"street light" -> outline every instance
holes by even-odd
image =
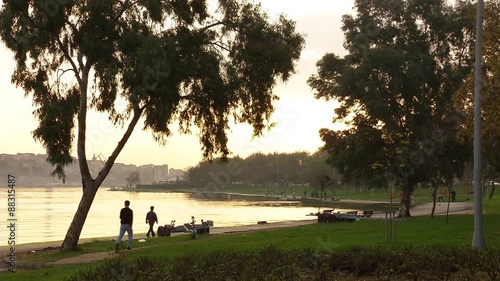
[[[474,108],[474,229],[472,245],[473,248],[486,248],[483,230],[482,209],[482,200],[481,179],[482,175],[481,152],[481,93],[482,73],[481,64],[482,54],[482,41],[484,2],[483,0],[478,0],[477,7],[476,41],[475,66],[475,85]]]

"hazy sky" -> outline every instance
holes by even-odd
[[[334,104],[314,99],[313,92],[306,83],[309,76],[316,73],[315,63],[326,51],[344,55],[342,45],[344,38],[341,29],[341,15],[351,12],[354,0],[261,0],[262,7],[272,16],[283,13],[297,22],[297,31],[306,34],[306,46],[297,65],[297,73],[286,83],[275,88],[275,92],[281,99],[275,104],[276,108],[273,119],[276,123],[276,127],[265,133],[263,137],[251,140],[251,126],[245,125],[232,126],[229,138],[229,148],[235,156],[245,157],[254,152],[261,152],[265,153],[305,151],[313,153],[322,145],[318,132],[320,128],[335,128],[339,126],[332,123]],[[25,98],[22,90],[13,86],[10,78],[14,68],[13,53],[7,50],[2,41],[0,45],[0,84],[1,94],[0,113],[0,153],[14,154],[19,152],[44,153],[43,147],[32,139],[32,131],[38,126],[32,114],[34,109],[30,97]],[[167,164],[172,168],[185,168],[196,165],[202,158],[201,146],[195,135],[181,135],[175,131],[166,146],[161,146],[154,141],[150,132],[142,131],[141,120],[116,162],[136,165],[151,164]],[[123,133],[123,129],[112,127],[105,116],[94,114],[89,115],[87,127],[88,133],[87,156],[98,155],[109,156]],[[72,155],[76,156],[76,147],[74,147]]]

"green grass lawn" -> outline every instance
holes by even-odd
[[[301,198],[306,192],[306,198],[311,198],[311,194],[314,190],[313,188],[305,186],[277,186],[273,185],[269,186],[251,185],[229,185],[216,191],[219,192],[257,195],[282,196],[296,196],[296,198]],[[399,191],[394,191],[391,193],[384,189],[374,190],[367,190],[357,187],[340,186],[338,187],[328,187],[326,190],[327,196],[327,200],[334,196],[346,199],[368,200],[381,201],[390,201],[392,195],[393,200],[399,201]],[[417,203],[423,203],[432,202],[432,198],[430,195],[431,189],[424,187],[417,187],[412,197]],[[472,186],[454,186],[457,195],[456,200],[461,201],[472,198],[468,193],[472,190]],[[437,193],[445,196],[446,193],[444,188],[439,188]],[[192,189],[188,191],[204,191],[201,189]]]
[[[400,199],[398,191],[389,192],[385,190],[364,190],[353,187],[340,187],[327,189],[327,194],[326,198],[311,197],[310,194],[314,189],[302,186],[284,187],[273,186],[231,185],[221,190],[216,194],[212,193],[208,195],[204,193],[198,194],[193,189],[185,192],[191,192],[193,197],[200,198],[204,198],[209,195],[212,200],[217,200],[225,201],[228,197],[225,193],[235,193],[241,195],[231,196],[232,199],[247,200],[259,200],[259,198],[252,196],[245,197],[240,194],[257,195],[266,195],[265,189],[269,190],[268,197],[262,197],[261,200],[269,200],[270,197],[280,200],[300,200],[303,206],[314,207],[328,207],[346,209],[356,209],[360,210],[365,209],[366,205],[343,201],[342,199],[363,200],[389,202],[394,202],[393,206],[386,204],[370,204],[369,209],[380,211],[390,211],[398,209]],[[416,204],[432,203],[434,199],[430,195],[431,190],[424,187],[418,187],[412,195],[412,201]],[[457,194],[456,201],[469,201],[474,198],[468,193],[472,187],[456,186],[454,188]],[[445,201],[449,201],[444,188],[440,188],[437,193],[444,196]],[[333,197],[341,198],[341,201],[331,201]],[[304,189],[308,195],[304,198],[302,197]],[[292,199],[294,194],[296,199]],[[283,190],[283,196],[280,194]]]
[[[450,247],[471,246],[474,229],[474,215],[450,215],[447,221],[445,216],[430,216],[406,218],[395,222],[395,240],[386,239],[387,223],[383,220],[359,220],[355,222],[324,224],[314,224],[281,229],[252,232],[211,235],[199,235],[199,239],[194,240],[188,235],[154,238],[142,243],[134,241],[134,250],[123,253],[125,260],[131,260],[143,256],[166,258],[174,258],[186,255],[193,255],[227,249],[238,251],[251,251],[271,245],[275,245],[282,249],[310,249],[316,251],[332,251],[346,249],[354,246],[396,248],[401,248],[405,246],[423,247],[435,245],[444,245]],[[19,268],[16,273],[2,273],[1,280],[64,280],[64,276],[69,276],[89,266],[60,266],[60,267],[25,270]],[[486,242],[488,247],[500,248],[500,199],[495,198],[491,200],[483,199],[483,228]],[[65,252],[57,251],[36,255],[31,255],[29,260],[41,262],[58,260],[65,257],[86,253],[97,252],[111,252],[113,248],[113,241],[96,241],[82,244],[77,251]]]

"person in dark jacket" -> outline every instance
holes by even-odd
[[[155,222],[158,223],[158,221],[156,213],[154,211],[154,206],[151,206],[149,211],[146,216],[146,223],[149,224],[149,229],[147,233],[147,237],[150,237],[150,232],[152,235],[152,237],[155,237],[155,234],[153,228]]]
[[[130,200],[126,200],[124,203],[125,207],[121,209],[120,213],[120,217],[121,223],[119,235],[116,241],[115,250],[117,251],[119,250],[119,246],[123,237],[125,232],[127,232],[128,238],[127,250],[132,250],[131,245],[132,247],[133,232],[132,228],[133,220],[133,213],[132,209],[129,208],[130,204]]]

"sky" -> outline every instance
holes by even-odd
[[[230,127],[228,147],[234,156],[246,157],[253,153],[289,153],[299,151],[313,153],[323,145],[319,137],[319,129],[324,128],[335,129],[342,128],[342,124],[333,124],[335,103],[314,99],[314,92],[307,84],[307,79],[316,72],[316,62],[328,51],[344,56],[345,52],[342,46],[344,39],[341,29],[341,16],[352,12],[353,0],[261,0],[262,7],[271,17],[282,13],[297,23],[297,31],[305,35],[305,47],[297,64],[297,72],[285,83],[279,84],[273,91],[281,99],[275,102],[275,110],[272,119],[277,125],[269,131],[264,132],[262,137],[252,139],[252,131],[250,125],[238,124]],[[37,127],[37,122],[32,113],[34,109],[30,96],[25,97],[23,90],[11,84],[11,76],[15,65],[12,52],[0,41],[0,153],[8,154],[25,153],[43,154],[45,150],[42,145],[33,140],[32,133]],[[142,131],[141,120],[116,161],[120,163],[139,165],[153,164],[158,165],[168,164],[169,168],[182,169],[197,165],[202,159],[201,146],[196,135],[182,135],[173,129],[173,136],[169,138],[166,145],[162,146],[155,142],[150,132]],[[104,115],[95,113],[88,116],[87,125],[87,157],[101,155],[104,159],[109,156],[125,130],[121,128],[114,128]],[[76,157],[76,145],[73,145],[72,155]]]

